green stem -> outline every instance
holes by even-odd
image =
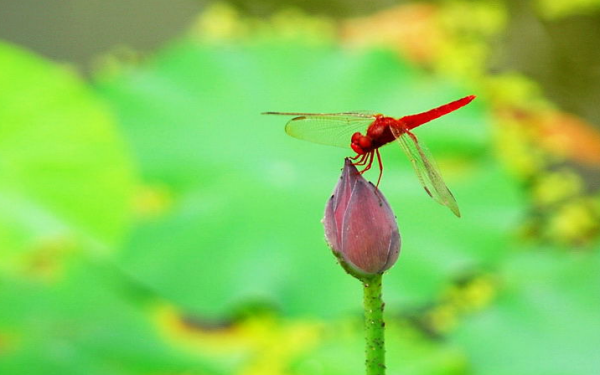
[[[384,330],[385,324],[383,320],[383,314],[384,304],[382,298],[382,275],[377,275],[363,279],[364,295],[365,323],[366,353],[366,375],[385,375],[385,353]]]

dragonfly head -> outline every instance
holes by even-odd
[[[361,134],[359,131],[353,134],[351,141],[351,147],[357,154],[361,155],[367,153],[372,150],[372,141],[370,137]]]

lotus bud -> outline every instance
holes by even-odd
[[[395,217],[387,201],[379,189],[364,179],[350,160],[346,158],[341,178],[336,186],[333,194],[327,203],[323,221],[327,242],[347,272],[358,278],[381,273],[390,268],[396,261],[399,255],[400,247],[400,236]]]

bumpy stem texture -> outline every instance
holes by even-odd
[[[384,304],[382,298],[382,275],[377,275],[363,279],[364,293],[365,327],[366,349],[366,375],[381,375],[385,374],[385,365],[384,324],[383,317]]]

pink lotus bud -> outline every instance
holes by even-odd
[[[398,257],[400,249],[400,236],[395,217],[388,203],[380,191],[372,184],[364,179],[350,160],[346,159],[342,175],[331,197],[327,203],[323,222],[325,230],[325,235],[329,245],[344,267],[348,272],[357,277],[382,273],[393,265]]]

